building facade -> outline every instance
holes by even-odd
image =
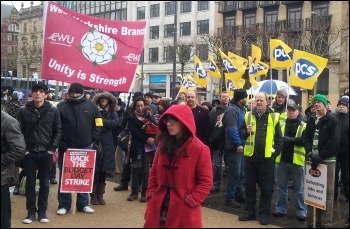
[[[17,51],[19,31],[18,16],[18,12],[16,8],[11,5],[1,4],[1,18],[2,16],[1,25],[1,76],[4,77],[12,77],[10,76],[17,77],[17,55],[18,55]]]

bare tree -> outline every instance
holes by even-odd
[[[13,74],[15,69],[17,69],[18,57],[18,53],[16,49],[14,52],[7,50],[7,65],[8,71],[10,71],[13,73],[9,75],[11,76],[11,78],[10,82],[10,86],[13,87]]]
[[[183,76],[185,67],[190,61],[194,54],[194,52],[196,45],[196,40],[194,39],[180,38],[181,39],[177,39],[176,46],[176,59],[178,64],[179,62],[180,66],[181,76]],[[167,47],[170,51],[169,55],[172,57],[174,56],[174,43],[169,41],[170,40],[165,40],[163,44],[166,49]]]
[[[30,72],[32,66],[42,62],[42,50],[39,46],[35,45],[29,45],[27,42],[27,38],[25,37],[23,37],[21,44],[20,48],[19,46],[19,51],[20,63],[24,64],[26,67],[27,83],[26,88],[29,89],[29,84]]]

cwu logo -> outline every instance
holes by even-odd
[[[196,73],[198,74],[199,78],[204,79],[202,78],[206,78],[206,74],[205,70],[199,67],[199,64],[196,64]]]
[[[276,47],[273,51],[273,56],[275,60],[280,61],[282,62],[287,60],[290,59],[288,55],[287,53],[286,55],[284,48],[283,50],[282,46],[280,46]]]
[[[230,62],[228,60],[224,59],[223,61],[223,65],[225,66],[228,71],[228,73],[233,73],[239,70],[234,66],[232,66]]]
[[[295,73],[299,78],[304,80],[307,79],[314,77],[319,71],[317,67],[311,62],[305,59],[298,59],[295,64],[294,67],[294,71]]]

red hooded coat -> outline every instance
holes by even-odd
[[[148,201],[145,213],[145,228],[155,228],[159,227],[160,221],[160,209],[167,191],[164,186],[174,187],[174,189],[170,189],[170,201],[166,220],[165,224],[165,228],[190,228],[203,227],[202,218],[201,205],[209,193],[212,186],[212,166],[210,152],[209,148],[198,139],[195,135],[196,129],[192,111],[187,105],[172,105],[161,117],[159,123],[159,130],[166,130],[166,126],[163,122],[164,117],[170,114],[177,118],[181,122],[190,130],[192,137],[180,147],[171,163],[171,167],[178,167],[175,169],[169,169],[163,165],[169,165],[168,153],[159,154],[159,146],[156,152],[150,172],[147,194]]]

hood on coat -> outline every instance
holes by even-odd
[[[99,104],[99,100],[103,97],[108,98],[109,102],[108,101],[110,109],[115,109],[116,105],[117,105],[117,101],[116,97],[111,94],[112,93],[106,92],[102,92],[104,93],[98,93],[93,97],[92,102],[93,102],[97,105]]]
[[[159,121],[159,129],[163,131],[166,129],[166,125],[163,122],[163,120],[167,115],[171,115],[175,117],[182,123],[186,126],[191,133],[193,137],[195,137],[196,129],[195,123],[192,111],[190,107],[186,105],[172,105],[171,107],[167,109],[165,113],[163,114],[162,115]]]

